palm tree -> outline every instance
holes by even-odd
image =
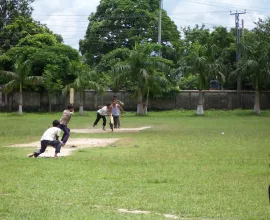
[[[18,114],[22,116],[23,97],[22,93],[23,91],[23,87],[29,85],[38,85],[42,84],[42,77],[40,76],[29,76],[31,68],[30,62],[27,60],[23,62],[18,61],[14,66],[14,72],[0,70],[0,75],[1,75],[5,77],[10,81],[8,83],[4,85],[4,91],[8,93],[14,91],[15,89],[19,89],[19,107]]]
[[[75,61],[71,63],[70,72],[70,74],[74,75],[75,77],[74,81],[63,89],[63,92],[66,94],[73,87],[75,91],[79,92],[79,99],[80,97],[79,103],[80,107],[79,108],[79,115],[83,115],[84,110],[83,109],[83,99],[84,93],[82,92],[86,89],[93,89],[98,90],[98,91],[102,89],[100,85],[95,81],[95,76],[96,72],[88,66],[80,62]]]
[[[130,51],[129,56],[123,61],[118,63],[114,69],[114,73],[118,74],[116,77],[118,81],[122,82],[122,83],[128,80],[131,82],[133,82],[137,92],[137,115],[143,115],[147,113],[147,109],[145,109],[146,105],[143,104],[143,95],[144,91],[148,91],[150,85],[158,81],[158,79],[163,78],[162,75],[165,75],[161,71],[167,71],[168,67],[171,63],[167,60],[161,57],[154,56],[154,51],[158,51],[161,46],[154,44],[144,44],[140,45],[136,42],[134,49]],[[158,86],[157,83],[155,86]]]
[[[204,111],[203,105],[204,103],[204,95],[202,90],[207,89],[209,80],[214,78],[218,78],[220,82],[221,81],[225,81],[225,78],[223,72],[225,71],[224,69],[224,65],[217,59],[215,59],[215,52],[216,46],[214,45],[209,46],[207,45],[200,45],[199,43],[195,43],[192,48],[191,51],[190,55],[188,57],[189,68],[187,68],[188,72],[192,72],[193,74],[198,75],[199,81],[199,95],[196,114],[199,115],[203,115]]]
[[[263,82],[268,80],[270,75],[270,45],[267,41],[257,37],[251,41],[247,42],[244,44],[240,45],[242,52],[242,56],[241,60],[237,63],[237,69],[231,74],[232,76],[238,74],[243,75],[241,76],[248,77],[252,82],[255,90],[254,109],[254,113],[260,114],[260,87]]]

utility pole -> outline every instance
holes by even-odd
[[[163,0],[160,0],[159,11],[159,17],[158,32],[158,44],[162,45],[161,44],[161,38],[162,24],[162,14],[163,4]],[[159,56],[161,56],[161,51],[159,51]]]
[[[230,13],[230,15],[235,15],[235,27],[236,43],[236,61],[237,63],[240,59],[240,53],[239,49],[240,37],[239,20],[239,15],[242,14],[246,14],[246,10],[243,12],[237,12],[237,11],[234,13]],[[242,76],[238,75],[237,80],[237,88],[238,94],[241,90],[241,77]],[[243,23],[242,24],[243,26]]]

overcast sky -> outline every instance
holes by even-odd
[[[240,15],[240,19],[245,19],[245,27],[250,29],[254,26],[253,22],[258,20],[258,18],[264,18],[269,16],[270,6],[270,0],[189,0],[163,0],[163,7],[171,18],[179,28],[182,26],[189,26],[193,27],[196,24],[205,24],[207,28],[220,25],[228,27],[235,27],[234,16],[230,15],[230,11],[235,12],[236,10],[240,12],[247,10],[247,14]],[[65,43],[77,49],[79,40],[84,38],[85,33],[88,23],[89,23],[87,19],[91,12],[95,12],[100,0],[36,0],[33,5],[34,9],[33,15],[34,19],[48,25],[49,28],[56,33],[62,35]]]

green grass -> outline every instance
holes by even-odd
[[[270,111],[264,111],[261,116],[254,116],[248,111],[207,111],[203,117],[194,116],[194,111],[149,112],[149,116],[137,117],[132,113],[127,113],[121,120],[122,127],[131,127],[152,126],[152,128],[138,133],[75,134],[71,137],[81,137],[104,138],[118,137],[122,139],[115,143],[116,147],[96,148],[79,150],[69,157],[56,159],[30,159],[25,156],[33,149],[12,148],[6,147],[10,144],[25,143],[39,140],[45,129],[50,125],[52,120],[60,118],[61,113],[45,114],[25,114],[21,117],[14,114],[0,113],[0,219],[135,219],[166,219],[162,214],[172,214],[184,219],[230,219],[257,220],[269,219],[270,213],[267,189],[270,184],[269,172],[270,130]],[[89,112],[82,117],[76,115],[71,119],[70,128],[86,128],[92,126],[95,116],[95,112]],[[151,211],[151,215],[119,213],[118,209],[140,210]]]

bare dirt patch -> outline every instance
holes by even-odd
[[[79,134],[88,133],[106,133],[111,132],[111,129],[108,128],[105,130],[93,128],[90,128],[86,129],[71,129],[71,133],[81,133]],[[144,130],[152,128],[149,126],[146,127],[134,128],[126,128],[114,129],[114,131],[112,132],[117,133],[134,132],[138,132]]]
[[[106,147],[119,140],[118,138],[99,138],[101,139],[93,138],[70,138],[67,143],[63,148],[62,146],[61,152],[59,155],[59,157],[67,156],[71,155],[74,150],[85,148],[96,147]],[[36,148],[36,149],[40,148],[40,142],[38,141],[39,142],[35,142],[24,144],[18,144],[12,145],[9,147],[13,147]],[[40,157],[52,157],[54,154],[55,149],[54,148],[49,146],[44,153],[39,156]]]

